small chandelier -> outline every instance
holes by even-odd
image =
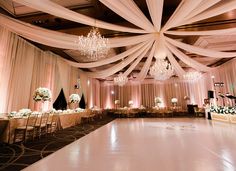
[[[121,86],[125,85],[128,81],[128,78],[125,76],[120,72],[117,77],[114,77],[114,84],[117,85]]]
[[[79,36],[78,41],[76,42],[78,45],[78,49],[81,53],[81,54],[86,56],[92,60],[97,60],[103,58],[107,56],[109,50],[108,39],[103,37],[102,37],[97,28],[93,27],[85,38],[84,36]]]
[[[150,75],[154,77],[154,79],[159,80],[165,80],[170,78],[174,73],[174,71],[171,65],[167,60],[163,59],[161,59],[157,58],[156,61],[153,66],[150,67],[150,72],[149,70]]]
[[[202,75],[200,72],[196,71],[191,71],[187,72],[187,73],[183,75],[183,78],[186,80],[193,81],[199,79]]]

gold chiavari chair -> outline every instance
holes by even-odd
[[[50,113],[48,117],[47,124],[47,128],[46,126],[47,130],[47,133],[51,134],[52,133],[56,132],[58,127],[57,128],[58,124],[58,120],[59,114],[55,113]]]
[[[46,135],[47,131],[47,124],[49,116],[49,113],[42,113],[40,118],[40,122],[35,125],[35,129],[36,137],[40,137],[39,138],[43,135]]]
[[[32,140],[34,140],[35,130],[35,125],[37,121],[38,115],[34,115],[30,114],[31,115],[28,115],[26,124],[22,126],[16,128],[14,132],[14,138],[13,142],[15,143],[18,139],[22,140],[24,143],[27,139],[28,138],[32,138]]]

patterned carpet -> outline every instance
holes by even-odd
[[[86,124],[82,124],[59,131],[52,135],[47,136],[40,139],[32,142],[28,142],[24,144],[21,143],[8,145],[6,144],[0,144],[0,170],[13,171],[21,170],[22,169],[43,158],[71,143],[86,135],[100,127],[108,123],[114,119],[110,117],[105,117],[105,118]]]

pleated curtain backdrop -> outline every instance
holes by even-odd
[[[200,81],[196,82],[178,81],[157,82],[153,81],[151,82],[145,81],[141,83],[131,82],[126,85],[122,87],[117,86],[112,83],[105,82],[101,84],[101,106],[104,108],[111,108],[115,107],[114,100],[120,100],[120,107],[129,107],[128,101],[131,100],[133,101],[133,107],[139,107],[142,105],[146,107],[151,107],[155,106],[154,99],[156,97],[161,97],[162,101],[161,107],[172,107],[171,98],[178,98],[178,104],[182,109],[186,109],[187,103],[196,104],[202,106],[205,98],[207,98],[207,93],[208,87],[204,87],[205,82]],[[188,102],[184,100],[184,96],[190,96],[190,101]],[[203,86],[200,85],[203,84]]]
[[[52,92],[52,101],[47,103],[48,109],[52,108],[52,104],[56,99],[62,87],[67,92],[65,95],[67,99],[70,93],[74,93],[74,86],[79,76],[78,69],[73,67],[66,63],[58,56],[50,52],[45,52],[37,48],[23,39],[12,33],[6,29],[0,27],[0,112],[9,112],[15,110],[17,111],[22,108],[31,108],[32,110],[39,109],[39,105],[33,101],[33,94],[36,88],[41,87],[45,87],[49,88]],[[66,84],[63,82],[67,82]]]

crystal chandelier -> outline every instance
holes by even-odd
[[[150,75],[154,77],[154,79],[159,80],[165,80],[170,78],[174,73],[174,71],[171,65],[168,61],[164,59],[160,59],[158,58],[154,64],[154,65],[150,67],[150,72],[149,70]]]
[[[101,35],[98,30],[98,29],[93,27],[90,31],[86,37],[82,36],[79,36],[77,43],[78,45],[78,49],[81,53],[81,54],[86,56],[92,60],[97,60],[103,58],[107,56],[109,50],[108,39],[101,36]]]
[[[199,79],[202,75],[200,72],[196,71],[190,71],[185,74],[183,76],[184,79],[187,80],[193,81]]]
[[[117,77],[114,77],[114,84],[117,85],[121,86],[125,85],[128,81],[128,78],[125,76],[120,72]]]

